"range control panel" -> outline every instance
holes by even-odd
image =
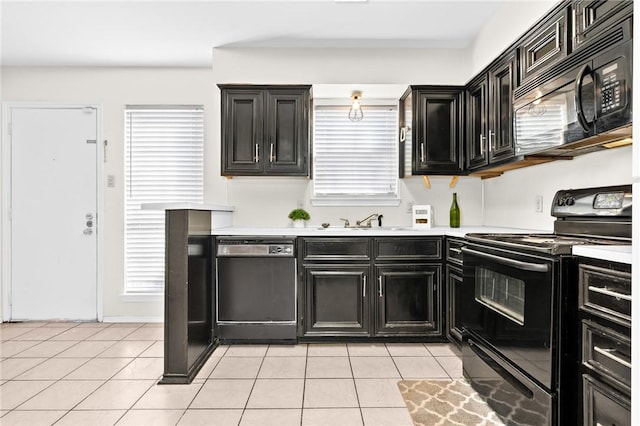
[[[632,200],[631,185],[622,185],[624,186],[603,187],[595,188],[562,190],[557,192],[554,198],[551,211],[552,216],[558,217],[581,216],[590,216],[631,217]]]

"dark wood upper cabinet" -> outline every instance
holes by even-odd
[[[489,100],[489,117],[488,121],[489,125],[488,135],[489,161],[491,163],[513,157],[514,153],[513,120],[513,91],[515,87],[516,65],[515,53],[504,55],[488,72],[489,91],[490,95]]]
[[[612,24],[631,15],[633,11],[633,1],[614,1],[592,0],[574,0],[572,3],[572,12],[573,30],[572,34],[573,42],[573,49],[576,50],[587,44],[591,41],[598,38],[598,34],[610,28]]]
[[[513,118],[513,94],[516,78],[516,59],[515,50],[502,56],[485,72],[476,77],[467,87],[466,95],[467,133],[466,143],[467,159],[467,170],[472,171],[496,163],[511,159],[514,155]]]
[[[520,80],[524,81],[566,57],[569,52],[568,39],[568,21],[567,16],[569,12],[569,8],[565,7],[528,32],[526,37],[519,45],[518,49],[520,57]]]
[[[410,136],[412,141],[405,141],[405,149],[408,142],[411,144],[412,175],[458,175],[464,173],[464,154],[462,144],[462,139],[464,131],[463,122],[463,88],[456,86],[411,86],[401,99],[401,103],[411,105],[411,122],[402,116],[400,121],[406,126],[401,131],[401,140]],[[401,106],[400,111],[408,112],[409,108]]]
[[[281,176],[307,176],[309,172],[309,160],[310,86],[271,86],[219,85],[221,90],[222,162],[221,174],[225,176],[256,176],[260,175]]]
[[[469,84],[466,95],[467,133],[466,144],[467,160],[466,165],[468,170],[473,170],[488,165],[488,152],[487,145],[488,123],[488,75],[485,73],[479,76]]]

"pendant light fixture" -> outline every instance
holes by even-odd
[[[348,117],[350,121],[361,121],[363,118],[363,113],[362,108],[360,103],[360,99],[362,94],[360,91],[354,91],[351,96],[352,102],[351,106],[348,113]]]

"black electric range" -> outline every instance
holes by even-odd
[[[462,317],[464,334],[463,355],[463,369],[465,376],[507,424],[530,425],[561,425],[574,420],[578,397],[575,384],[579,365],[577,260],[573,252],[574,247],[582,245],[631,245],[631,221],[632,195],[630,185],[557,191],[550,212],[556,218],[552,234],[468,234],[463,248],[464,280],[460,296],[465,307]]]

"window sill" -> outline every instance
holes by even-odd
[[[360,198],[352,197],[323,197],[319,198],[311,198],[311,205],[314,206],[400,206],[401,200],[397,198],[370,198],[364,197]]]
[[[160,302],[164,301],[164,293],[124,293],[120,295],[120,299],[124,302]]]

